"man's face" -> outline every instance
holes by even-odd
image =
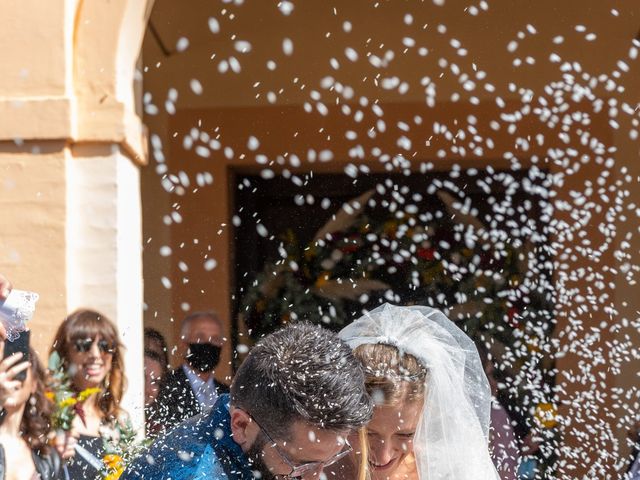
[[[204,316],[203,317],[199,317],[191,321],[182,339],[185,346],[190,344],[199,343],[211,343],[215,345],[222,346],[222,332],[219,324],[208,317]]]
[[[271,480],[275,477],[288,475],[292,469],[287,460],[294,466],[318,462],[318,466],[301,477],[305,479],[317,479],[323,469],[322,463],[330,460],[336,455],[345,449],[345,440],[350,432],[337,432],[313,427],[303,422],[297,422],[293,424],[288,441],[275,439],[276,446],[262,433],[254,422],[252,427],[258,429],[255,439],[247,451],[247,455],[252,461],[254,469],[260,472],[263,480]]]

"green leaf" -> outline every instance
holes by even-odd
[[[49,357],[48,362],[48,369],[52,372],[57,372],[61,370],[62,368],[62,360],[58,352],[54,350]]]

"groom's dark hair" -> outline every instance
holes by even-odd
[[[252,349],[236,374],[231,387],[231,404],[246,411],[271,435],[285,440],[294,421],[303,421],[311,425],[332,430],[349,430],[358,428],[366,424],[372,416],[372,402],[366,392],[364,384],[365,375],[362,366],[354,356],[349,346],[332,332],[305,322],[290,324],[260,340]]]

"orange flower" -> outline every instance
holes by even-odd
[[[46,391],[45,393],[45,397],[49,400],[53,402],[55,401],[55,393],[51,391]]]
[[[330,273],[328,272],[323,272],[323,273],[319,275],[315,283],[316,288],[321,288],[329,281],[330,277]]]

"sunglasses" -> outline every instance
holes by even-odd
[[[74,347],[76,351],[80,353],[84,353],[89,352],[94,343],[97,342],[97,345],[100,352],[104,354],[113,354],[116,349],[114,345],[103,339],[99,340],[95,340],[91,338],[84,339],[79,339],[74,341]]]
[[[250,418],[255,422],[258,427],[264,434],[271,443],[272,446],[280,457],[291,469],[289,473],[284,475],[278,475],[275,477],[281,477],[289,479],[296,479],[302,477],[308,473],[312,472],[316,472],[336,463],[352,452],[353,449],[346,439],[344,440],[345,444],[345,448],[340,452],[329,459],[325,461],[302,463],[304,464],[296,464],[290,460],[277,444],[270,434],[258,423],[252,415],[245,411]]]

